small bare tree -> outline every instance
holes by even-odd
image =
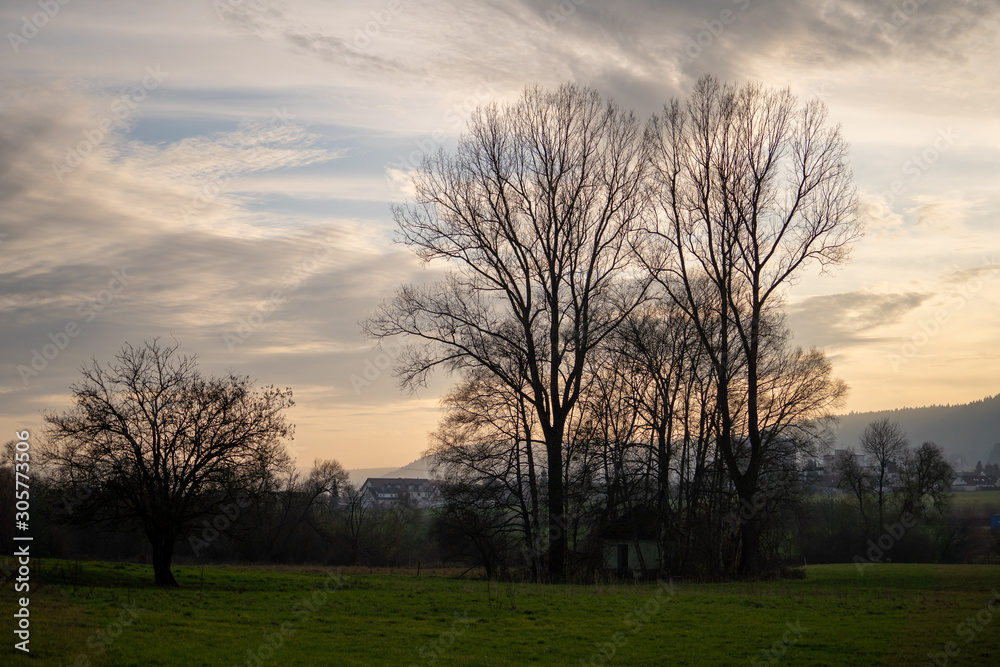
[[[517,524],[522,536],[522,551],[534,581],[541,576],[542,538],[539,519],[540,503],[538,471],[544,464],[544,454],[537,451],[544,444],[534,440],[533,434],[537,433],[537,417],[533,408],[525,399],[522,392],[514,392],[483,368],[466,373],[464,380],[441,401],[446,412],[439,428],[432,437],[433,445],[429,451],[435,458],[435,474],[452,484],[476,484],[505,489],[502,504],[518,517]],[[470,494],[451,494],[452,501],[467,498]]]
[[[176,355],[177,346],[165,347],[155,340],[138,347],[126,344],[113,362],[103,367],[95,360],[82,368],[83,382],[71,386],[75,406],[63,414],[46,413],[47,430],[42,453],[56,484],[77,500],[69,519],[77,522],[134,525],[143,531],[151,544],[155,583],[162,586],[177,586],[170,568],[176,542],[203,527],[198,523],[220,514],[220,507],[232,507],[241,494],[265,494],[276,488],[278,476],[292,465],[281,439],[291,436],[293,427],[285,421],[284,410],[293,405],[290,389],[257,388],[249,378],[233,375],[205,378],[196,370],[196,358]]]
[[[868,470],[859,460],[855,451],[851,448],[842,453],[838,454],[833,467],[837,487],[851,495],[856,503],[863,522],[864,534],[867,538],[871,531],[869,512],[872,489],[872,480]]]
[[[359,487],[349,482],[343,486],[342,504],[344,509],[344,516],[350,541],[351,563],[356,566],[361,563],[362,552],[369,542],[374,529],[374,500],[367,497]]]
[[[910,446],[905,433],[899,423],[888,418],[883,418],[869,423],[859,438],[859,442],[866,457],[866,467],[870,470],[872,478],[871,484],[877,505],[879,530],[883,527],[886,501],[894,489],[892,476],[893,468],[902,465],[904,456]]]
[[[955,471],[947,461],[940,446],[932,442],[925,442],[914,450],[907,450],[903,455],[899,473],[899,490],[903,496],[902,512],[925,514],[943,511],[947,501],[951,494],[951,484],[955,477]]]

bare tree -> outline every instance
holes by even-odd
[[[306,478],[293,469],[288,470],[284,481],[272,496],[259,499],[256,519],[243,524],[242,529],[248,533],[245,537],[258,542],[264,537],[271,553],[277,553],[294,545],[303,549],[306,543],[301,539],[305,525],[326,542],[328,538],[327,529],[330,511],[335,505],[348,480],[348,474],[339,462],[334,460],[315,460]]]
[[[913,512],[926,513],[932,508],[938,512],[942,511],[951,493],[951,484],[955,477],[955,471],[945,458],[941,447],[932,442],[925,442],[915,450],[908,450],[904,453],[899,473],[899,489],[904,497],[901,512]]]
[[[847,147],[839,128],[828,125],[825,105],[818,100],[800,104],[788,90],[768,90],[751,83],[738,88],[707,77],[700,80],[686,106],[675,100],[653,119],[647,136],[652,150],[658,209],[657,252],[646,250],[646,263],[674,301],[690,316],[714,368],[720,421],[716,441],[741,501],[752,504],[769,446],[788,418],[804,419],[826,415],[843,392],[824,392],[826,400],[792,416],[777,405],[765,405],[767,389],[761,385],[767,362],[768,320],[799,272],[814,262],[824,267],[845,261],[850,243],[861,235],[855,217],[856,197],[847,160]],[[758,570],[757,522],[752,518],[742,523],[740,573],[752,577]],[[718,297],[707,301],[695,295],[697,285],[706,279]],[[740,455],[740,443],[746,443],[745,457]]]
[[[397,370],[404,385],[415,387],[436,366],[454,370],[482,367],[526,400],[534,409],[546,448],[549,543],[548,573],[556,581],[564,577],[567,547],[565,530],[564,447],[568,419],[580,396],[587,358],[644,298],[646,284],[622,279],[635,264],[633,247],[649,202],[646,196],[646,147],[638,120],[592,91],[567,84],[553,92],[529,88],[515,104],[486,106],[475,111],[455,153],[426,158],[415,176],[416,202],[393,211],[403,241],[425,261],[442,260],[453,269],[442,282],[428,287],[406,286],[364,325],[367,333],[376,338],[405,334],[422,339],[423,345],[409,347]]]
[[[465,380],[441,401],[446,411],[429,453],[434,455],[436,473],[453,485],[481,484],[496,488],[505,488],[504,502],[518,518],[517,523],[523,538],[523,553],[534,581],[541,575],[542,538],[539,519],[540,503],[538,469],[544,462],[544,454],[535,451],[543,445],[532,437],[537,431],[537,419],[533,406],[527,403],[522,392],[513,391],[484,369],[468,370]],[[458,493],[448,496],[454,500],[467,499],[470,495]]]
[[[871,530],[869,513],[870,509],[869,505],[872,491],[872,481],[867,468],[860,462],[856,453],[852,448],[838,455],[834,462],[834,471],[837,487],[851,494],[856,502],[862,518],[865,537],[869,535]]]
[[[75,406],[64,414],[46,413],[47,430],[42,452],[56,483],[79,500],[71,516],[74,521],[133,524],[142,529],[151,544],[155,583],[164,586],[177,586],[170,569],[175,542],[201,527],[198,522],[218,515],[220,506],[231,506],[240,494],[266,493],[275,487],[277,476],[291,464],[281,439],[292,436],[292,426],[286,423],[283,411],[292,405],[291,391],[267,387],[259,389],[247,378],[232,374],[219,378],[202,376],[196,369],[196,358],[176,355],[177,346],[163,347],[155,340],[138,347],[126,344],[113,362],[104,367],[95,360],[82,368],[83,382],[71,386]],[[74,492],[73,487],[85,487],[85,493]]]
[[[866,464],[872,474],[872,490],[875,496],[878,513],[878,525],[880,529],[884,524],[884,515],[886,500],[893,490],[891,474],[896,466],[903,464],[903,458],[909,447],[908,439],[899,423],[888,418],[883,418],[872,422],[867,426],[859,438],[859,442],[866,457]]]
[[[343,496],[344,516],[348,532],[350,543],[351,563],[355,565],[360,564],[361,555],[374,529],[374,501],[367,498],[358,486],[348,482],[343,486]]]

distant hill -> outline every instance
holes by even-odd
[[[837,436],[838,447],[858,446],[858,439],[866,426],[872,421],[886,417],[898,421],[906,432],[913,447],[928,440],[939,444],[953,464],[961,468],[974,467],[977,461],[988,463],[992,457],[1000,460],[1000,394],[970,404],[906,408],[876,412],[852,413],[841,416]]]
[[[349,478],[352,483],[360,486],[364,481],[370,477],[393,478],[427,478],[431,476],[430,470],[433,459],[429,456],[424,456],[400,468],[376,468],[348,470]]]
[[[383,468],[351,469],[347,470],[350,482],[357,486],[361,486],[368,477],[386,477],[397,469],[392,467],[385,467]]]
[[[973,468],[978,460],[984,463],[1000,462],[1000,394],[968,404],[907,408],[874,412],[852,413],[840,416],[837,438],[837,448],[857,447],[859,437],[869,422],[886,417],[898,421],[906,432],[913,447],[927,441],[933,441],[942,447],[949,460],[960,469]],[[360,486],[369,477],[431,478],[432,457],[424,456],[400,468],[391,467],[348,470],[351,482]]]

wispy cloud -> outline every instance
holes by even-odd
[[[811,297],[790,307],[788,314],[789,323],[797,337],[819,347],[832,346],[838,348],[884,342],[892,336],[887,329],[901,322],[906,315],[918,308],[930,298],[932,294],[908,291],[900,293],[878,293],[866,290]]]

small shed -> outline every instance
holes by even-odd
[[[628,540],[619,540],[606,538],[602,540],[603,554],[603,567],[606,575],[621,578],[655,578],[659,572],[660,564],[659,544],[654,540],[650,539]]]

